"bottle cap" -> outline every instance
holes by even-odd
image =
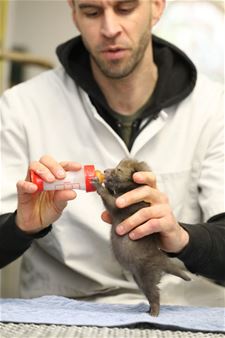
[[[94,165],[84,165],[84,171],[85,179],[86,191],[89,192],[95,191],[97,189],[93,186],[92,182],[92,178],[93,180],[96,176],[95,172],[95,168]]]
[[[105,179],[105,177],[104,172],[103,174],[100,170],[96,170],[95,173],[95,174],[99,181],[99,183],[103,183]]]
[[[38,190],[39,191],[43,191],[43,179],[32,170],[30,170],[30,176],[31,182],[35,184],[36,186],[37,184]]]

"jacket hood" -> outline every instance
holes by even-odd
[[[162,109],[178,103],[191,93],[196,83],[197,73],[195,66],[185,53],[175,46],[164,40],[153,35],[153,53],[154,61],[158,68],[158,80],[153,94],[151,110],[159,112]],[[84,46],[81,36],[78,36],[64,43],[57,47],[57,56],[68,74],[74,79],[79,86],[87,92],[90,97],[101,100],[101,104],[108,106],[100,89],[94,79],[92,73],[89,58],[89,54]]]

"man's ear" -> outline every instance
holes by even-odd
[[[74,0],[67,0],[68,3],[72,10],[74,10],[75,6]]]
[[[68,3],[72,10],[72,15],[73,21],[79,31],[79,27],[76,16],[76,9],[75,0],[67,0]]]
[[[151,25],[152,27],[158,22],[162,15],[165,7],[166,1],[167,0],[149,0],[151,1],[152,11],[152,16]]]

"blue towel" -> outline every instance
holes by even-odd
[[[175,330],[197,331],[208,332],[225,332],[225,308],[196,307],[180,306],[168,306],[162,305],[159,317],[152,317],[147,313],[149,306],[146,304],[141,303],[137,305],[106,304],[77,301],[63,297],[53,296],[44,296],[39,298],[29,299],[0,299],[0,320],[4,322],[54,324],[83,326],[114,327],[121,327],[146,323],[155,328]]]

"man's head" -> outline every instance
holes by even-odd
[[[105,76],[112,79],[118,79],[126,77],[136,69],[142,61],[151,56],[151,46],[150,44],[151,30],[159,19],[164,9],[165,0],[68,0],[73,12],[73,19],[77,27],[81,34],[84,43],[90,54],[92,66],[96,72],[100,72]]]

